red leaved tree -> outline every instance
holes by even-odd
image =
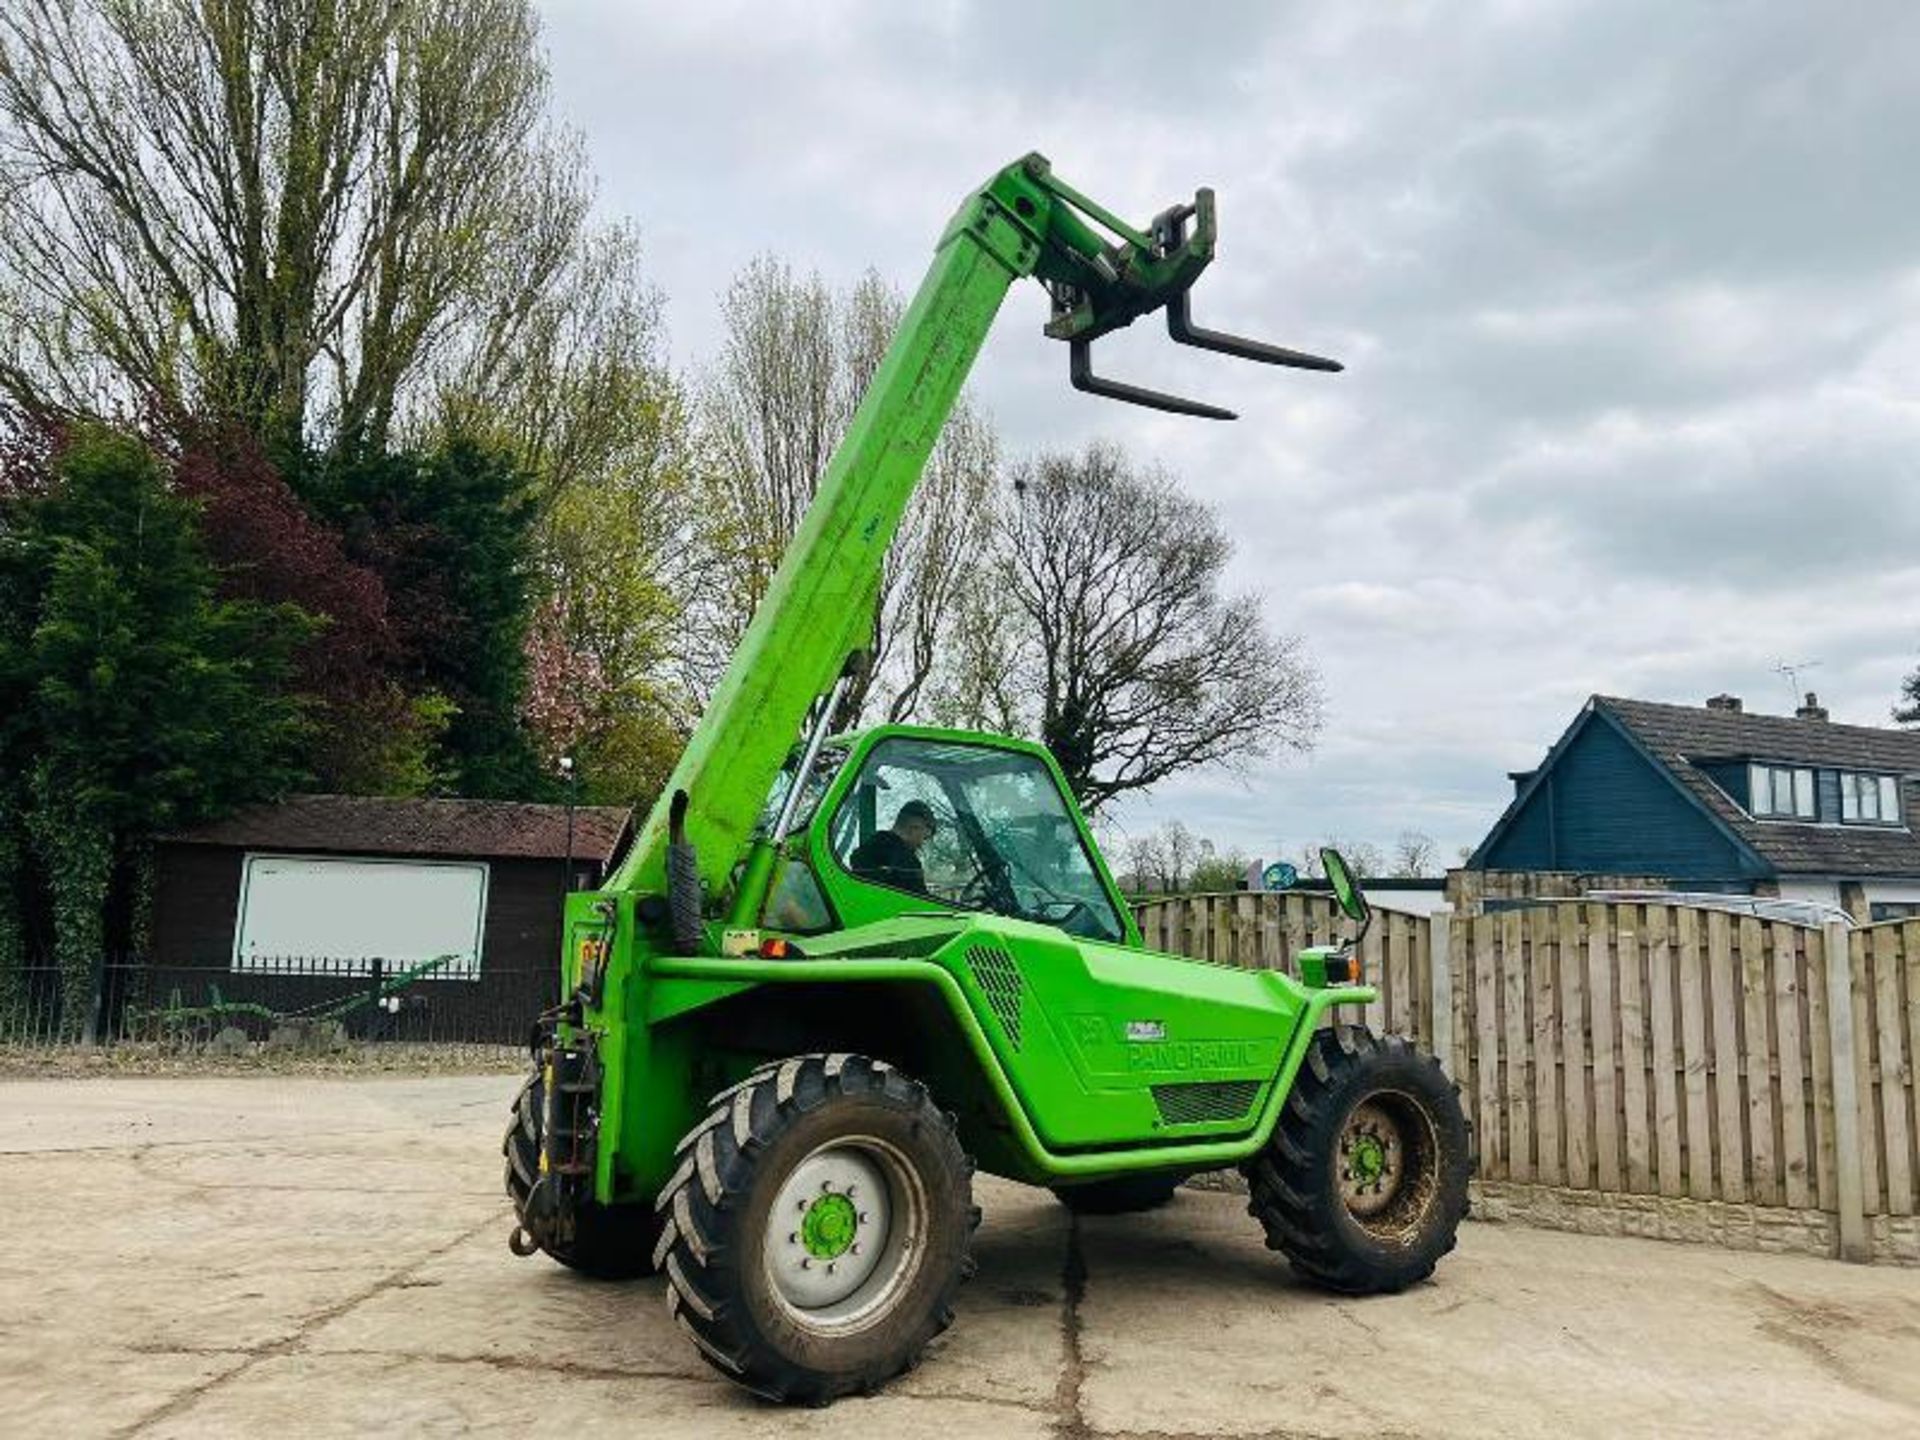
[[[256,441],[236,426],[190,427],[171,449],[174,486],[201,505],[201,533],[228,597],[294,605],[323,622],[298,653],[294,684],[311,706],[315,723],[314,772],[322,787],[347,791],[413,789],[420,777],[407,740],[422,722],[417,705],[394,680],[399,657],[386,588],[377,572],[348,558],[340,535],[309,511]]]

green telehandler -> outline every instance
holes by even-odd
[[[1174,341],[1263,363],[1334,372],[1336,362],[1196,326],[1188,290],[1213,257],[1217,226],[1209,189],[1137,230],[1062,181],[1034,154],[993,175],[958,211],[737,650],[657,803],[604,888],[567,897],[559,1004],[534,1027],[534,1070],[519,1095],[504,1145],[515,1248],[600,1277],[664,1273],[671,1316],[716,1370],[772,1399],[816,1403],[885,1385],[949,1324],[979,1215],[970,1190],[975,1169],[1052,1190],[1074,1210],[1117,1212],[1163,1203],[1189,1174],[1238,1165],[1268,1241],[1308,1280],[1345,1293],[1395,1292],[1431,1274],[1465,1212],[1474,1147],[1455,1091],[1433,1058],[1329,1015],[1372,998],[1351,943],[1303,952],[1299,979],[1150,951],[1053,759],[1044,747],[1009,737],[899,725],[829,734],[842,690],[860,670],[887,547],[976,353],[1015,279],[1036,277],[1052,296],[1048,335],[1068,342],[1075,388],[1180,414],[1231,420],[1227,410],[1094,374],[1092,341],[1160,310]],[[1364,930],[1367,904],[1336,853],[1326,865],[1343,907]]]

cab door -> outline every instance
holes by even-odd
[[[1138,944],[1138,930],[1091,841],[1055,763],[1044,748],[1008,738],[906,727],[888,727],[870,736],[843,772],[810,834],[813,856],[843,924],[856,925],[926,908],[985,913],[1047,925],[1079,937],[1119,944]]]

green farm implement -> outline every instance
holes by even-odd
[[[1068,186],[1035,154],[995,175],[961,206],[666,790],[605,889],[568,897],[560,1005],[540,1020],[535,1061],[504,1143],[516,1248],[600,1276],[663,1272],[674,1319],[718,1371],[766,1396],[809,1403],[876,1388],[909,1367],[950,1319],[979,1213],[970,1194],[975,1170],[1050,1189],[1075,1210],[1116,1212],[1161,1203],[1193,1172],[1240,1166],[1268,1241],[1306,1278],[1342,1293],[1392,1292],[1427,1277],[1453,1243],[1474,1158],[1452,1083],[1403,1040],[1330,1021],[1330,1012],[1372,999],[1351,944],[1303,953],[1299,977],[1221,966],[1148,950],[1056,763],[1043,747],[1008,737],[896,725],[830,735],[838,695],[862,660],[887,547],[970,366],[1014,281],[1037,278],[1053,301],[1046,334],[1069,343],[1071,383],[1096,395],[1204,418],[1233,419],[1226,410],[1095,374],[1093,341],[1159,311],[1174,341],[1262,363],[1332,372],[1335,362],[1198,327],[1188,293],[1215,253],[1215,207],[1208,189],[1136,229]],[[1363,929],[1367,905],[1336,854],[1327,863],[1344,907]]]
[[[458,956],[443,955],[406,967],[383,979],[374,978],[367,988],[335,1000],[318,1003],[292,1011],[281,1011],[256,1002],[227,1000],[216,985],[211,987],[204,1003],[187,1005],[176,987],[164,1004],[147,1007],[128,1005],[123,1019],[129,1035],[155,1039],[176,1047],[194,1047],[205,1043],[217,1033],[250,1019],[268,1027],[309,1026],[341,1021],[403,993],[417,981],[451,964]]]

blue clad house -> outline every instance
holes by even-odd
[[[1468,872],[1554,872],[1658,878],[1674,889],[1745,893],[1839,904],[1864,921],[1920,915],[1920,843],[1910,822],[1920,811],[1920,732],[1834,724],[1811,694],[1792,717],[1748,713],[1736,697],[1722,695],[1696,708],[1595,695],[1535,769],[1512,775],[1517,791],[1505,812],[1466,863]]]

